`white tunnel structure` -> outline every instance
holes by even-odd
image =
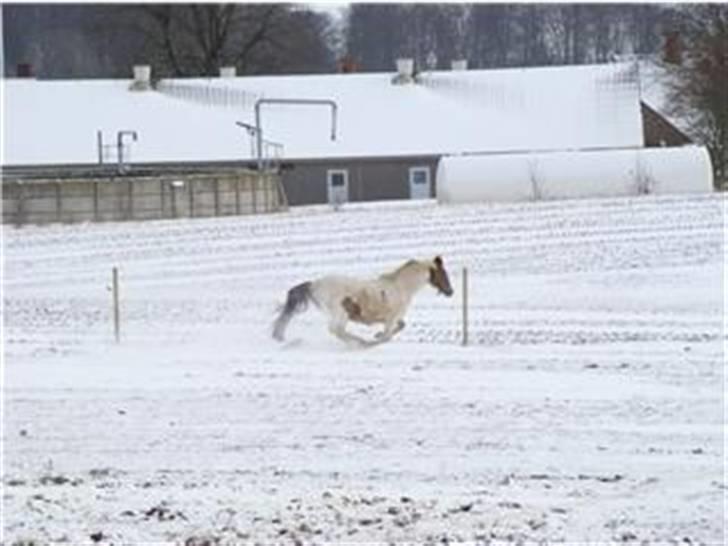
[[[672,148],[649,148],[479,155],[445,156],[440,159],[437,170],[437,198],[440,203],[496,202],[625,196],[643,194],[667,194],[709,192],[713,190],[713,177],[709,154],[703,146],[685,146]]]

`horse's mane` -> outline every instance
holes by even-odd
[[[380,275],[380,279],[392,280],[397,278],[401,273],[404,270],[420,263],[419,260],[411,259],[406,262],[393,271]]]

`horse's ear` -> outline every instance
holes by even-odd
[[[442,267],[443,263],[442,259],[439,255],[435,257],[434,262],[436,266],[441,267]]]

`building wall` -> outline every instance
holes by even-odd
[[[283,171],[283,183],[289,204],[293,206],[328,203],[327,180],[327,171],[331,169],[346,169],[349,174],[349,202],[379,200],[410,199],[409,168],[414,167],[430,167],[430,197],[435,198],[435,175],[439,156],[417,156],[396,158],[358,158],[319,160],[305,160],[291,161],[290,168]]]
[[[89,221],[109,221],[218,216],[271,212],[286,209],[279,191],[279,177],[275,175],[260,177],[252,170],[214,174],[176,174],[172,176],[139,176],[80,178],[36,178],[4,177],[3,182],[3,223],[21,225],[26,224],[67,223]]]
[[[641,101],[641,108],[644,136],[644,143],[645,147],[666,147],[681,146],[693,143],[691,139],[676,127],[662,115],[645,103]]]

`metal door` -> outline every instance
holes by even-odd
[[[430,176],[430,171],[429,167],[413,167],[409,169],[409,176],[410,198],[413,199],[428,199],[431,197]]]
[[[329,170],[327,174],[328,184],[327,182],[328,194],[328,200],[330,204],[336,205],[348,202],[349,198],[348,179],[348,171],[344,170]]]

